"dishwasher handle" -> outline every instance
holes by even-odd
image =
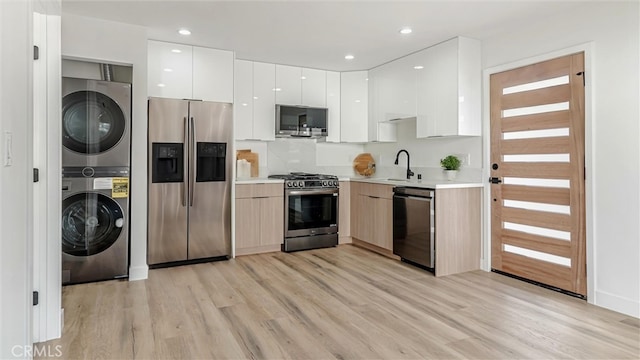
[[[394,196],[418,198],[433,199],[435,195],[435,191],[431,189],[420,188],[404,187],[395,187],[394,190]]]
[[[422,201],[428,202],[433,200],[433,198],[431,197],[420,197],[414,196],[398,195],[394,195],[396,196],[404,198],[413,200]]]

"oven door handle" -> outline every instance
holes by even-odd
[[[333,194],[334,196],[338,196],[338,189],[315,189],[313,190],[287,190],[286,193],[288,195],[321,195],[326,194],[330,195]]]

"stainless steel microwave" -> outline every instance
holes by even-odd
[[[320,108],[286,105],[277,105],[276,107],[276,117],[275,121],[276,137],[306,137],[311,138],[326,137],[328,133],[327,122],[327,118],[328,108]]]

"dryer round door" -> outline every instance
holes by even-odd
[[[102,194],[90,192],[86,192],[73,195],[63,200],[62,213],[62,251],[67,254],[77,256],[88,256],[97,254],[106,250],[117,241],[123,229],[124,221],[123,210],[116,201]]]
[[[70,150],[85,154],[95,154],[104,152],[115,146],[123,138],[126,128],[126,117],[121,108],[114,100],[102,93],[93,91],[77,91],[64,96],[62,102],[62,140],[64,146]]]

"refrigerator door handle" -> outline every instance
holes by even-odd
[[[191,116],[191,155],[190,153],[191,159],[191,174],[189,187],[190,191],[190,196],[189,205],[193,206],[194,201],[195,179],[196,175],[197,167],[196,131],[195,119]]]
[[[188,166],[184,166],[183,170],[184,176],[183,180],[181,184],[181,198],[182,206],[186,208],[187,190],[186,182],[188,178]],[[188,143],[188,124],[187,117],[183,117],[183,124],[184,136],[183,135],[184,142],[183,142],[186,146]],[[183,162],[185,165],[188,158],[188,154],[186,151],[183,157]]]

